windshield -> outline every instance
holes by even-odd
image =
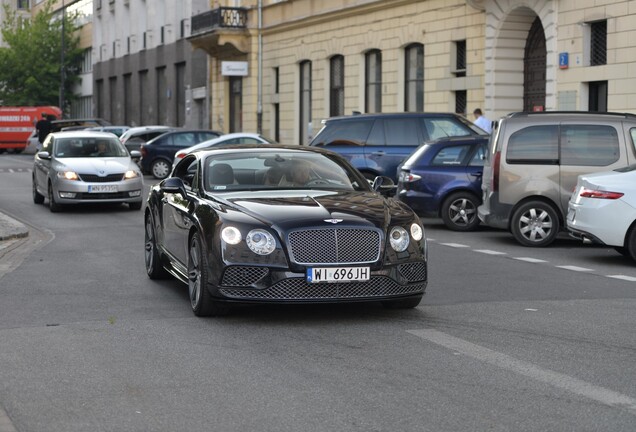
[[[128,157],[129,155],[127,151],[116,137],[84,137],[62,138],[56,139],[54,143],[54,156],[58,158],[75,158],[98,157]]]
[[[209,191],[218,192],[244,190],[279,190],[302,189],[341,190],[370,190],[368,183],[352,168],[321,154],[280,150],[275,153],[239,152],[235,153],[211,155],[205,160],[204,177],[205,181],[204,188]]]

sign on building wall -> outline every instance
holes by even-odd
[[[248,76],[248,62],[232,61],[224,61],[221,63],[222,73],[223,76]]]

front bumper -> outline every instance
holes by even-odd
[[[222,300],[247,302],[290,303],[309,303],[375,301],[423,295],[427,286],[427,262],[421,261],[400,264],[371,272],[369,281],[337,283],[309,283],[304,274],[271,269],[266,267],[236,266],[227,267],[224,271],[220,286],[210,286],[212,294],[217,298]]]
[[[80,181],[58,180],[53,187],[56,202],[63,204],[94,203],[134,203],[143,201],[143,181],[140,176],[139,178],[109,183],[92,183]],[[89,192],[89,186],[116,186],[116,192],[103,192],[97,193]]]

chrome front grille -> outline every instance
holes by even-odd
[[[390,278],[385,276],[374,276],[369,281],[363,282],[337,283],[321,283],[315,284],[307,282],[304,278],[295,278],[285,279],[268,288],[259,290],[253,289],[232,289],[220,288],[220,293],[227,297],[236,299],[273,300],[283,301],[288,300],[302,301],[375,298],[380,298],[412,294],[423,293],[426,287],[426,283],[406,285],[400,285]]]
[[[376,262],[379,258],[381,245],[381,235],[380,230],[355,228],[321,228],[293,231],[288,236],[290,257],[293,262],[304,265],[325,264],[355,264]]]
[[[91,174],[79,174],[80,179],[85,182],[97,183],[116,182],[123,180],[124,173],[119,173],[117,174],[109,174],[105,176],[101,177],[97,175]]]

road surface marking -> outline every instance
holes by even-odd
[[[433,329],[422,329],[420,330],[407,330],[407,332],[426,340],[486,363],[508,370],[546,384],[565,390],[612,407],[626,408],[632,414],[636,415],[636,400],[628,396],[555,371],[538,367],[533,364],[481,346]]]
[[[475,252],[477,252],[490,255],[506,255],[506,253],[492,250],[488,250],[486,249],[484,250],[475,250]]]
[[[625,275],[607,275],[607,277],[617,279],[633,282],[636,282],[636,277],[629,276]]]
[[[467,248],[470,246],[461,244],[453,243],[440,243],[443,245],[456,248]]]
[[[545,263],[549,261],[534,258],[528,257],[513,257],[513,259],[527,262],[534,263]]]
[[[574,271],[581,272],[589,272],[594,270],[592,269],[575,266],[569,266],[565,265],[567,266],[555,266],[558,268]]]

